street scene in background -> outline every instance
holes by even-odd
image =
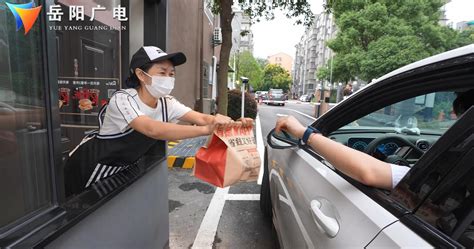
[[[1,0],[0,5],[0,248],[386,248],[474,248],[474,167],[474,25],[473,2],[468,0],[390,1],[307,0],[255,1],[219,0],[77,0]]]

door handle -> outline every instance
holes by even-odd
[[[327,235],[328,237],[333,238],[337,235],[340,229],[340,226],[338,221],[335,217],[331,217],[323,213],[321,209],[323,205],[322,205],[321,201],[317,200],[312,200],[310,204],[313,218],[319,229]],[[332,205],[329,205],[329,208],[332,208]]]

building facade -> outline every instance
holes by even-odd
[[[231,68],[228,79],[228,89],[235,89],[237,80],[236,77],[237,72],[235,72],[237,65],[236,66],[238,54],[245,51],[249,51],[253,54],[253,45],[254,47],[253,34],[251,28],[251,20],[249,16],[245,15],[237,3],[234,3],[233,10],[234,16],[232,22],[232,48],[231,48],[229,65]]]
[[[310,94],[314,93],[319,84],[326,83],[316,79],[316,74],[318,69],[326,64],[332,55],[332,51],[326,46],[326,42],[330,39],[334,38],[336,33],[336,27],[332,15],[324,12],[316,15],[313,24],[310,28],[307,28],[300,41],[295,47],[296,47],[295,61],[293,69],[293,79],[292,92],[297,95]]]
[[[289,55],[285,53],[280,52],[280,53],[275,54],[267,57],[267,62],[270,64],[275,64],[280,66],[286,69],[290,75],[292,72],[293,62],[293,58]]]
[[[254,45],[253,34],[252,29],[251,31],[252,21],[250,17],[250,16],[243,14],[245,15],[242,15],[240,35],[241,35],[239,48],[240,52],[247,51],[251,52],[253,54]]]

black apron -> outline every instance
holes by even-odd
[[[97,130],[86,136],[82,141],[72,152],[65,165],[64,169],[65,193],[67,197],[81,192],[92,184],[100,180],[132,167],[138,167],[138,163],[144,154],[158,141],[130,128],[125,132],[113,135],[99,135],[99,131]],[[162,112],[163,122],[168,122],[167,104],[165,98],[159,98],[162,105]],[[105,105],[100,111],[98,115],[99,123],[100,128],[102,125],[102,121],[107,105]]]

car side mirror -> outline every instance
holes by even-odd
[[[275,131],[277,130],[273,129],[268,133],[267,138],[267,142],[270,147],[276,149],[284,149],[288,148],[297,147],[298,145],[299,139],[295,137],[284,131],[277,132]]]

